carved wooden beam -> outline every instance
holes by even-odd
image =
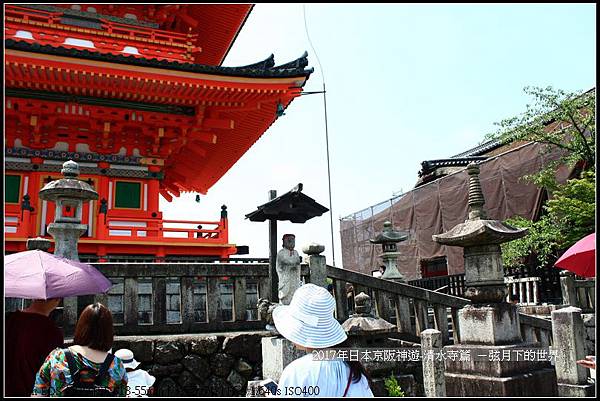
[[[217,144],[217,135],[211,132],[206,131],[202,131],[194,129],[190,129],[188,132],[189,138],[191,141],[191,143],[196,143],[198,144],[202,142],[204,143]]]
[[[230,119],[205,118],[202,125],[202,128],[207,129],[215,128],[224,129],[234,129],[235,127],[235,121]]]

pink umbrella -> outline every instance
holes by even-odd
[[[99,271],[94,266],[62,258],[40,250],[30,250],[9,255],[5,257],[5,269],[4,273],[5,283],[5,297],[32,299],[45,299],[104,293],[112,287],[112,283]]]
[[[555,266],[568,270],[580,276],[587,277],[595,277],[596,272],[595,241],[595,233],[593,233],[580,240],[568,249],[558,260],[555,264]]]

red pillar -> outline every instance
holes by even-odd
[[[96,213],[98,218],[97,220],[96,235],[97,239],[106,239],[109,237],[108,220],[108,209],[110,200],[108,192],[109,182],[109,177],[105,175],[99,176],[98,187],[99,199],[97,203],[97,209],[89,212]],[[98,168],[110,168],[109,163],[105,162],[98,162]],[[106,209],[106,213],[100,213],[103,199],[107,200]],[[105,256],[106,252],[102,253],[99,253],[99,256]]]
[[[154,229],[158,229],[160,226],[159,222],[161,218],[161,214],[159,210],[159,196],[160,184],[158,179],[152,179],[148,181],[148,211],[150,212],[152,220],[150,221],[148,227]],[[162,232],[154,230],[150,230],[147,232],[147,236],[152,237],[162,237]],[[148,171],[159,173],[161,169],[159,166],[149,166]]]
[[[228,243],[228,217],[226,204],[221,207],[220,234],[219,236],[222,241],[222,243]]]

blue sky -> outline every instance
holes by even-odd
[[[306,15],[309,34],[321,63],[326,81],[336,265],[342,265],[339,237],[339,218],[390,198],[396,193],[409,190],[414,186],[421,161],[452,156],[480,143],[486,134],[495,129],[494,123],[523,111],[530,100],[522,91],[525,86],[551,86],[569,91],[591,89],[596,82],[596,4],[506,4],[484,5],[338,4],[307,4]],[[269,188],[283,194],[302,181],[304,192],[325,206],[329,206],[322,95],[310,95],[295,99],[285,113],[197,205],[194,194],[185,194],[169,204],[161,198],[161,209],[167,219],[217,220],[221,203],[229,206],[230,242],[250,246],[250,256],[268,257],[267,223],[251,223],[243,217],[266,201]],[[306,91],[322,90],[322,75],[306,35],[302,4],[256,4],[224,63],[228,66],[246,65],[263,59],[273,53],[277,64],[288,62],[309,51],[309,65],[316,68],[305,87]],[[297,249],[310,242],[324,243],[328,263],[332,263],[329,213],[303,224],[279,223],[279,238],[285,233],[295,233]]]

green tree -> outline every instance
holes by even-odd
[[[503,261],[506,267],[521,265],[529,255],[535,256],[539,264],[543,266],[554,263],[563,251],[577,241],[595,230],[595,89],[585,93],[577,92],[569,93],[551,88],[526,87],[525,92],[534,97],[534,105],[528,105],[526,111],[518,117],[509,118],[499,123],[500,129],[489,137],[505,142],[520,141],[531,141],[548,145],[543,151],[562,150],[560,157],[536,173],[523,177],[549,192],[550,197],[542,209],[543,213],[538,221],[533,221],[517,216],[513,217],[506,222],[517,227],[529,228],[529,236],[503,244]],[[572,169],[577,167],[575,177],[563,184],[556,181],[556,168],[561,165],[565,165]]]
[[[550,151],[558,148],[563,151],[560,158],[547,165],[538,173],[524,177],[539,186],[552,191],[558,187],[555,177],[556,168],[562,164],[573,168],[578,162],[583,170],[595,169],[595,107],[596,101],[594,89],[584,93],[580,91],[569,93],[551,88],[525,87],[524,92],[533,97],[534,103],[526,105],[526,111],[518,116],[506,119],[496,124],[500,127],[498,131],[488,136],[488,139],[497,139],[507,143],[515,141],[532,141],[548,145],[545,150]]]
[[[564,250],[588,234],[595,231],[595,171],[588,171],[583,173],[581,178],[569,180],[563,185],[559,185],[552,198],[543,206],[544,213],[538,221],[533,221],[517,216],[507,220],[508,224],[518,227],[529,229],[529,234],[523,238],[503,244],[503,261],[506,266],[515,266],[523,264],[526,257],[533,253],[536,257],[538,262],[543,266],[554,262]]]

